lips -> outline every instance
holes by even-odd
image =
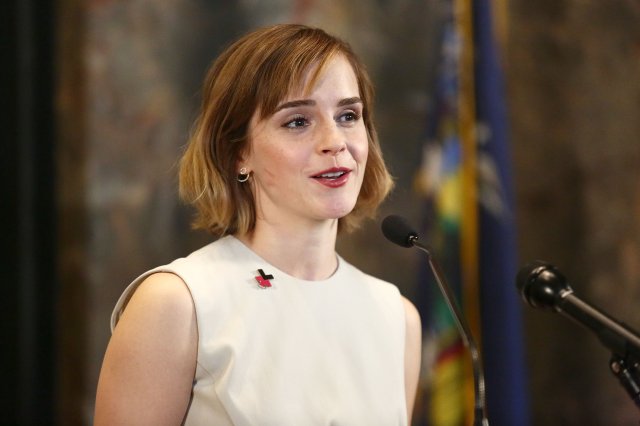
[[[348,181],[351,170],[347,168],[332,168],[323,171],[311,177],[318,182],[326,186],[334,188],[339,187],[343,185]]]

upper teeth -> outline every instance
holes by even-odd
[[[340,172],[336,172],[324,173],[320,175],[319,176],[319,177],[328,178],[335,178],[340,176],[344,174],[346,172],[341,171]]]

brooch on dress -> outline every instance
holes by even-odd
[[[255,276],[256,281],[257,281],[260,288],[268,288],[272,286],[271,282],[269,280],[274,279],[273,275],[270,274],[266,275],[262,269],[258,269],[258,271],[260,275],[259,276]]]

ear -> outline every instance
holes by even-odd
[[[237,171],[244,167],[248,170],[252,170],[253,166],[252,161],[253,157],[252,146],[252,140],[253,128],[255,127],[256,113],[251,119],[247,126],[245,137],[243,143],[243,147],[238,151],[237,158],[235,166]]]
[[[252,157],[251,146],[248,140],[244,148],[238,152],[238,157],[236,161],[235,167],[236,171],[240,171],[239,170],[244,167],[248,170],[252,170]]]
[[[241,154],[239,159],[236,161],[235,166],[236,173],[239,173],[242,168],[246,169],[247,171],[251,170],[250,161],[250,157],[245,154]]]

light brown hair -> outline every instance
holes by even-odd
[[[393,186],[393,181],[385,165],[372,119],[373,99],[373,87],[365,69],[348,44],[320,29],[294,24],[281,24],[253,31],[231,45],[212,64],[205,79],[200,115],[196,121],[186,150],[180,162],[180,194],[185,201],[194,205],[197,211],[193,227],[207,230],[216,235],[245,234],[253,230],[256,218],[254,198],[250,184],[237,182],[237,165],[242,153],[248,149],[248,136],[249,122],[256,111],[261,119],[272,115],[280,102],[301,85],[306,71],[315,66],[315,70],[309,81],[311,87],[327,62],[337,54],[343,55],[350,63],[356,76],[363,105],[363,118],[369,141],[369,153],[361,190],[354,208],[347,216],[339,219],[339,231],[355,229],[364,217],[373,216],[377,208]]]

